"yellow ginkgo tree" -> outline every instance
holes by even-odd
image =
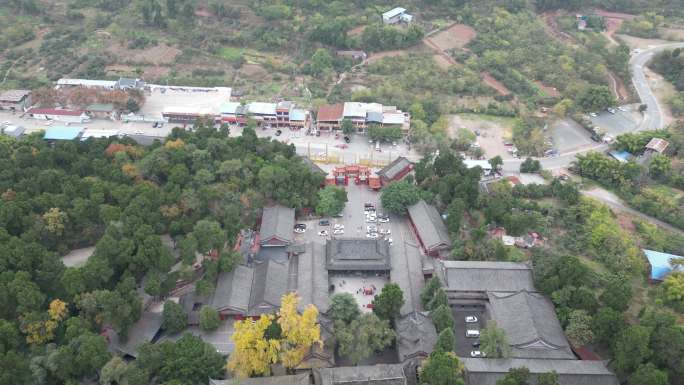
[[[67,315],[67,304],[59,299],[54,299],[49,305],[48,314],[49,318],[36,320],[24,323],[20,329],[26,334],[26,340],[29,345],[42,345],[54,339],[54,332],[60,323]]]
[[[265,314],[255,321],[248,319],[235,322],[232,338],[235,348],[229,359],[227,367],[239,377],[243,378],[255,375],[269,375],[271,365],[280,362],[284,367],[291,369],[297,366],[303,359],[310,348],[315,344],[323,345],[320,336],[320,327],[318,323],[318,310],[314,305],[310,305],[300,314],[297,309],[299,299],[293,292],[282,297],[280,310],[277,315]],[[278,325],[280,333],[272,333],[274,324]]]

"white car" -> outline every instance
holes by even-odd
[[[391,234],[391,230],[389,229],[381,229],[380,228],[379,233],[385,235],[389,235]]]
[[[480,332],[479,330],[469,329],[466,332],[466,337],[469,338],[475,338],[480,336]]]
[[[380,236],[376,233],[367,233],[366,236],[367,238],[372,239],[376,239]]]
[[[342,235],[344,234],[344,230],[342,229],[335,229],[334,231],[333,229],[333,234],[336,235]]]
[[[319,236],[328,236],[329,234],[328,230],[320,230],[318,233]]]
[[[484,352],[477,350],[473,351],[471,351],[470,356],[474,358],[482,358],[486,357],[486,354]]]
[[[137,135],[144,135],[144,132],[142,131],[135,131],[134,134]]]
[[[296,228],[295,227],[294,232],[298,234],[302,234],[305,233],[306,230],[302,228]]]
[[[465,318],[465,322],[468,323],[474,323],[478,322],[478,318],[475,316],[466,316]]]
[[[626,112],[627,110],[627,108],[623,106],[619,106],[617,109],[623,112]]]
[[[380,217],[378,220],[379,223],[387,223],[389,222],[389,218],[387,217]]]
[[[592,117],[597,117],[598,115],[597,113],[593,112],[592,111],[589,115]]]
[[[372,225],[372,224],[367,226],[367,232],[377,232],[378,230],[376,225]]]
[[[609,107],[608,109],[607,107],[607,111],[611,114],[615,114],[616,112],[617,111],[613,108]]]
[[[333,230],[342,230],[344,229],[344,225],[342,224],[335,224],[333,228],[335,229]]]
[[[393,244],[393,239],[391,238],[387,238],[387,240],[390,246],[391,245]]]
[[[367,217],[366,220],[367,223],[373,223],[377,221],[378,220],[374,217]]]

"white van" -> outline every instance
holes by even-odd
[[[473,330],[471,329],[466,331],[466,337],[469,338],[474,338],[479,337],[480,333],[479,330]]]
[[[376,140],[375,150],[379,152],[381,152],[381,149],[379,139],[377,142]]]

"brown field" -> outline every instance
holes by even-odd
[[[121,62],[145,63],[155,65],[172,64],[176,58],[181,52],[179,49],[163,44],[153,47],[140,50],[131,50],[119,44],[113,44],[109,47],[109,51],[119,58]]]
[[[366,26],[364,25],[360,25],[348,31],[347,34],[349,36],[356,36],[361,35]]]
[[[476,31],[470,26],[462,24],[455,24],[447,29],[436,34],[428,38],[429,40],[433,41],[438,48],[442,50],[448,50],[458,48],[463,48],[472,40],[476,37]]]
[[[507,95],[511,93],[510,90],[507,89],[504,84],[503,84],[492,76],[492,75],[487,72],[482,72],[483,79],[484,83],[493,88],[500,94],[503,95]]]
[[[559,97],[560,95],[559,91],[554,87],[553,87],[546,85],[539,81],[535,81],[534,83],[545,93],[549,96],[552,97]]]
[[[252,78],[259,77],[263,78],[268,76],[268,72],[261,66],[257,64],[244,64],[240,69],[240,73],[245,76]]]
[[[375,53],[370,54],[370,55],[366,61],[367,64],[370,64],[374,62],[382,59],[386,57],[392,57],[403,56],[408,54],[408,50],[393,50],[391,51],[386,51]]]
[[[443,69],[447,69],[451,67],[454,63],[453,59],[449,60],[451,58],[447,58],[444,54],[436,54],[432,56],[434,60],[439,67]]]

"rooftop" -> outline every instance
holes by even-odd
[[[383,168],[377,172],[377,176],[378,175],[387,179],[392,180],[398,175],[406,169],[412,167],[413,163],[406,158],[402,156],[400,156],[393,161],[388,165]]]
[[[645,249],[643,251],[647,258],[651,267],[651,271],[650,278],[653,280],[663,280],[673,269],[678,270],[682,270],[678,267],[673,267],[671,260],[673,259],[684,258],[684,257],[672,254]]]
[[[289,114],[289,119],[292,121],[304,121],[306,120],[307,112],[306,110],[298,109],[292,109]]]
[[[299,305],[301,311],[310,304],[314,304],[322,314],[328,310],[329,305],[328,284],[328,273],[325,267],[326,260],[323,245],[311,242],[305,245],[305,252],[292,257],[296,260],[297,268],[297,278],[296,291],[301,300]]]
[[[462,161],[467,168],[481,167],[484,170],[490,170],[493,168],[492,167],[488,160],[478,160],[466,159]]]
[[[46,140],[71,140],[76,139],[80,135],[84,128],[79,127],[69,126],[54,126],[49,128],[45,131],[44,138]]]
[[[114,129],[91,129],[89,128],[84,130],[80,139],[85,140],[89,138],[107,138],[111,137],[118,136],[120,132]]]
[[[140,346],[147,342],[151,342],[160,330],[163,320],[162,313],[152,312],[143,312],[141,318],[129,328],[127,339],[123,341],[116,339],[115,344],[115,348],[122,353],[135,357],[137,356],[137,351]]]
[[[114,88],[118,82],[114,81],[98,80],[82,79],[68,79],[60,79],[56,82],[58,86],[76,86],[95,87]]]
[[[649,149],[655,151],[659,153],[663,153],[667,148],[669,144],[666,140],[659,138],[652,138],[644,148]]]
[[[28,114],[57,115],[70,116],[79,116],[85,113],[81,110],[75,110],[55,108],[32,108],[27,111]]]
[[[275,206],[266,207],[263,209],[260,233],[260,241],[262,245],[275,241],[285,244],[291,243],[293,239],[293,233],[295,221],[295,209],[277,205]]]
[[[382,15],[384,19],[389,19],[397,16],[402,14],[407,11],[406,10],[406,9],[401,7],[397,7],[393,9],[383,13]]]
[[[488,291],[505,292],[517,292],[521,290],[526,290],[530,292],[535,291],[531,268],[524,263],[510,262],[464,261],[439,261],[437,267],[442,274],[442,278],[447,290],[452,291],[477,291],[484,292]]]
[[[333,239],[327,241],[326,246],[327,267],[328,271],[389,271],[391,267],[389,249],[389,243],[385,240],[357,239]]]
[[[248,113],[258,115],[276,115],[276,104],[274,103],[253,102],[247,105]]]
[[[450,247],[451,241],[447,229],[440,215],[434,206],[428,204],[422,200],[408,208],[408,214],[425,248],[429,250],[433,250],[440,247]]]
[[[310,385],[309,374],[307,373],[302,373],[302,374],[278,376],[261,377],[240,379],[217,380],[211,379],[209,381],[209,385]]]
[[[412,312],[405,316],[396,320],[396,329],[397,338],[396,343],[399,361],[404,362],[409,359],[417,357],[426,357],[432,352],[438,336],[434,325],[427,312]]]
[[[219,110],[221,114],[237,114],[238,112],[239,107],[241,107],[241,103],[237,102],[224,102],[220,105]]]
[[[372,103],[350,102],[345,102],[343,108],[343,117],[359,117],[366,118],[367,113],[371,112],[375,112],[382,113],[383,109],[382,105],[378,103]]]
[[[406,118],[403,113],[383,113],[382,119],[382,123],[385,124],[403,124],[406,122]]]
[[[0,93],[0,101],[9,102],[19,102],[27,96],[31,94],[31,90],[8,90]]]
[[[466,382],[470,385],[496,385],[498,380],[502,379],[512,368],[527,367],[535,378],[537,374],[555,371],[559,376],[559,385],[619,385],[618,381],[614,374],[609,371],[601,361],[543,359],[488,359],[461,357],[460,361],[464,364],[466,371]]]
[[[508,341],[512,348],[512,356],[520,358],[542,358],[571,359],[575,358],[566,339],[562,328],[557,318],[553,305],[550,300],[540,293],[531,293],[524,290],[516,293],[504,293],[488,292],[489,306],[491,318],[496,321],[498,326],[505,331]]]
[[[615,159],[622,163],[627,163],[630,159],[632,156],[629,152],[625,151],[618,151],[612,150],[614,151],[609,151],[609,155]]]
[[[316,385],[405,385],[407,380],[403,368],[402,364],[377,364],[379,365],[367,366],[324,368],[314,370],[314,378]]]
[[[338,121],[343,119],[344,104],[335,104],[333,105],[323,105],[319,107],[317,115],[317,121]]]
[[[95,104],[91,104],[86,107],[86,111],[107,112],[111,112],[115,110],[115,108],[113,104],[107,103],[105,104],[97,103]]]

